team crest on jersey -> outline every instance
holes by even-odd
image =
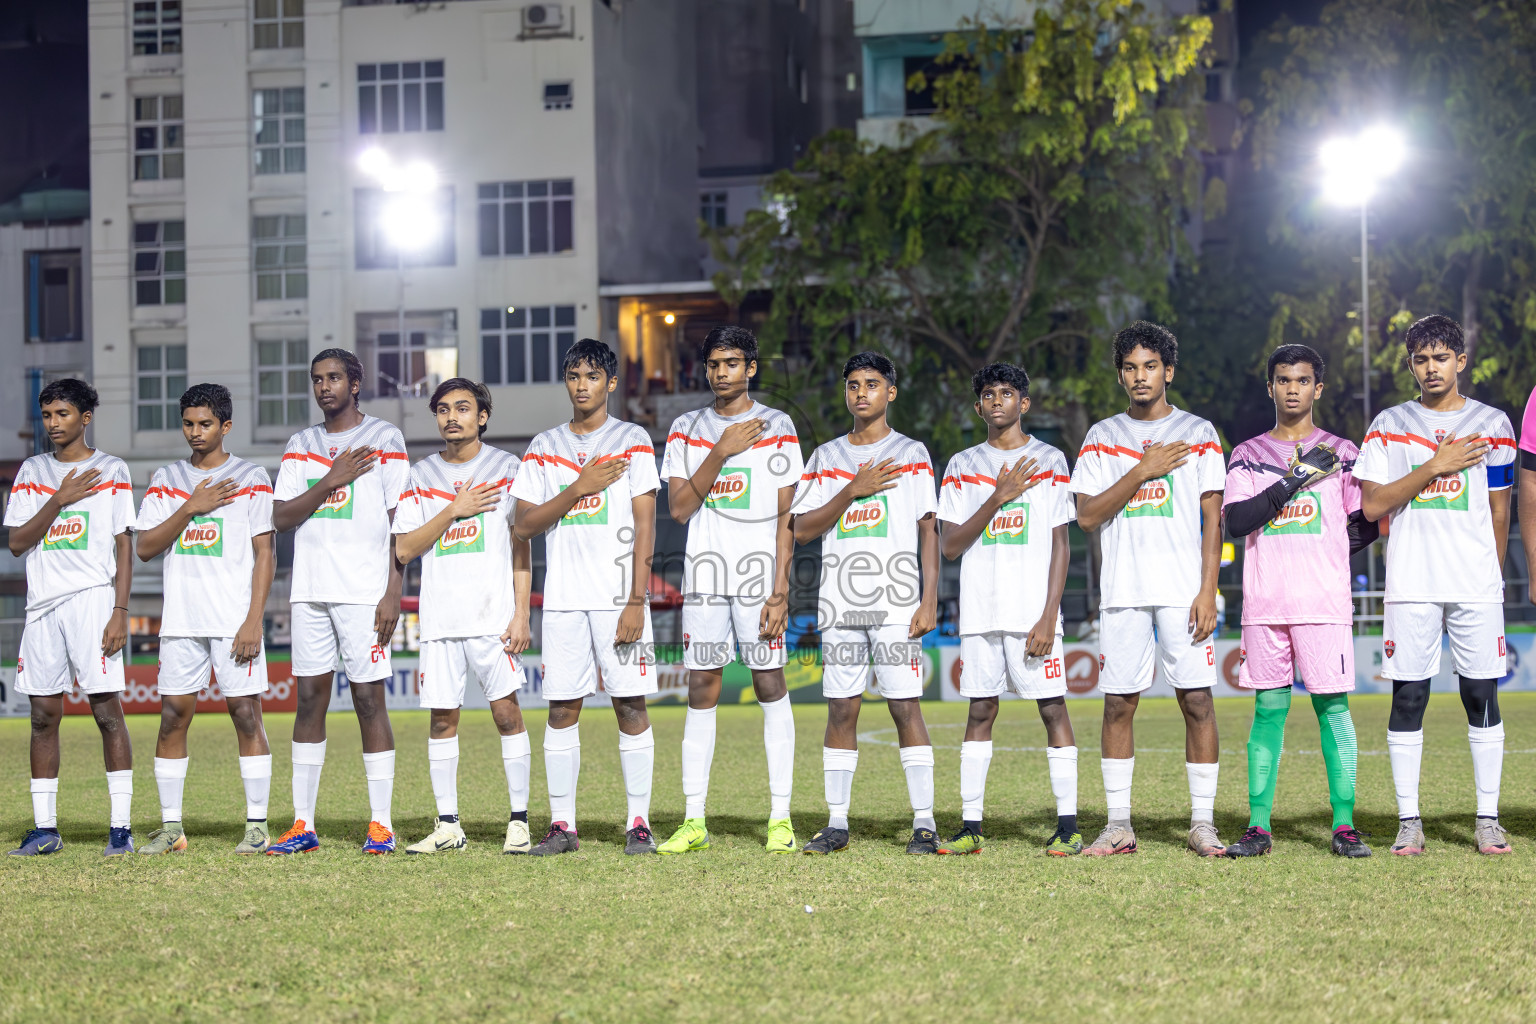
[[[578,452],[576,457],[578,465],[584,466],[588,454],[584,452]]]
[[[1101,672],[1105,670],[1106,660],[1105,655],[1101,653],[1099,657],[1099,668]]]
[[[1384,641],[1383,648],[1386,658],[1391,659],[1395,652],[1395,642],[1389,639]]]
[[[1429,508],[1465,511],[1469,509],[1469,490],[1468,471],[1464,469],[1454,474],[1434,478],[1413,500],[1413,508]],[[1413,466],[1415,471],[1420,466]]]
[[[1246,649],[1240,647],[1238,651],[1239,659],[1239,663],[1242,664],[1246,662]]]
[[[332,491],[317,509],[312,514],[310,518],[353,519],[353,484],[349,483]],[[308,486],[313,487],[319,482],[319,478],[308,480]]]
[[[1321,505],[1319,492],[1303,491],[1293,497],[1264,527],[1262,533],[1266,535],[1291,534],[1320,534],[1322,530]]]
[[[750,502],[751,468],[723,469],[709,490],[705,503],[710,507],[718,509],[743,509],[748,507]]]
[[[1029,513],[1030,507],[1027,502],[1011,502],[1002,506],[991,518],[984,530],[982,538],[983,545],[1008,544],[1028,544]]]
[[[1172,479],[1166,475],[1143,483],[1136,493],[1125,506],[1124,513],[1127,517],[1146,516],[1172,517],[1174,513],[1172,501]]]
[[[608,524],[608,514],[607,491],[580,498],[575,504],[562,518],[562,524]],[[560,489],[562,491],[569,485],[562,485]]]
[[[838,522],[837,533],[839,537],[886,537],[888,529],[888,507],[885,495],[877,494],[854,502],[845,511]]]
[[[88,546],[88,537],[90,512],[86,511],[70,511],[66,510],[50,525],[43,541],[43,550],[85,550]]]
[[[1443,443],[1445,438],[1447,435],[1447,431],[1442,428],[1437,428],[1434,432],[1437,444]]]
[[[175,545],[175,553],[181,555],[216,557],[223,557],[223,541],[222,518],[199,516],[193,519],[182,532]]]
[[[451,524],[435,544],[435,553],[440,556],[462,553],[484,552],[485,548],[483,513],[469,518],[458,520]]]

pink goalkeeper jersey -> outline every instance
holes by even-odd
[[[1280,625],[1352,622],[1348,516],[1361,508],[1361,491],[1352,473],[1359,452],[1354,444],[1317,428],[1301,442],[1304,451],[1321,442],[1333,446],[1341,461],[1340,470],[1295,495],[1270,522],[1244,537],[1243,598],[1243,625]],[[1256,496],[1277,482],[1288,470],[1296,443],[1276,440],[1265,433],[1238,446],[1232,453],[1226,479],[1224,506]]]

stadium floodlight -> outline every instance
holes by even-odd
[[[373,179],[388,197],[379,211],[379,226],[392,247],[400,254],[424,250],[436,240],[441,229],[440,217],[432,198],[438,187],[438,173],[429,163],[418,161],[405,165],[398,165],[380,148],[372,147],[358,156],[357,166],[362,173]]]

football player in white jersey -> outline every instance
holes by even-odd
[[[1221,545],[1221,512],[1226,473],[1219,439],[1212,424],[1170,405],[1165,395],[1177,365],[1177,340],[1165,327],[1138,320],[1115,335],[1114,356],[1120,382],[1131,400],[1126,412],[1094,424],[1087,434],[1069,485],[1078,496],[1078,523],[1086,531],[1103,528],[1100,609],[1100,687],[1105,696],[1101,763],[1108,809],[1108,825],[1084,854],[1098,856],[1136,852],[1136,839],[1130,824],[1130,800],[1134,763],[1133,719],[1141,692],[1152,685],[1156,657],[1163,677],[1175,690],[1186,725],[1185,761],[1193,811],[1187,845],[1201,856],[1217,856],[1224,852],[1212,819],[1219,767],[1219,746],[1212,694],[1217,675],[1212,637],[1216,624],[1216,595]]]
[[[688,524],[684,571],[682,622],[685,666],[689,671],[689,697],[682,744],[682,777],[686,819],[657,852],[675,854],[709,848],[705,809],[723,667],[737,656],[748,666],[763,714],[770,797],[766,847],[769,853],[793,853],[797,847],[790,816],[795,736],[794,721],[784,677],[789,578],[794,544],[789,512],[803,468],[797,432],[789,416],[753,400],[747,388],[757,372],[757,339],[739,325],[711,329],[701,347],[700,358],[715,396],[712,405],[676,418],[669,432],[661,475],[667,482],[671,518]]]
[[[445,447],[415,465],[393,523],[398,557],[404,562],[422,558],[420,672],[420,705],[431,710],[427,762],[438,813],[433,832],[405,849],[408,854],[427,854],[463,848],[467,842],[459,815],[456,783],[459,757],[458,726],[468,675],[473,674],[487,697],[500,740],[512,811],[502,852],[521,855],[530,851],[527,812],[531,750],[516,693],[525,679],[519,656],[530,643],[531,554],[529,542],[512,538],[511,521],[516,504],[509,494],[518,469],[517,456],[482,443],[493,405],[485,384],[454,377],[437,386],[429,402]]]
[[[396,426],[362,413],[358,404],[364,368],[352,352],[336,348],[320,351],[311,361],[312,390],[325,420],[292,436],[284,454],[276,484],[273,517],[277,530],[296,530],[290,599],[293,666],[299,696],[292,743],[294,825],[267,849],[267,855],[287,855],[316,849],[315,810],[326,745],[326,719],[335,669],[344,668],[362,735],[363,759],[371,812],[362,849],[365,854],[387,854],[395,849],[391,810],[396,752],[382,682],[391,678],[390,643],[399,617],[402,576],[390,529],[398,499],[409,479],[409,463],[402,434]]]
[[[180,397],[181,427],[192,456],[155,472],[137,519],[137,554],[145,562],[164,553],[164,602],[161,622],[158,685],[162,706],[154,769],[161,805],[162,827],[151,834],[141,854],[181,852],[189,845],[183,827],[183,796],[189,761],[187,737],[199,694],[214,676],[236,731],[240,770],[246,802],[246,832],[234,853],[245,855],[260,854],[270,846],[267,817],[272,761],[259,701],[269,688],[264,648],[264,611],[273,578],[275,558],[271,482],[265,470],[224,450],[224,440],[232,426],[232,396],[223,385],[205,383],[192,386]]]
[[[648,595],[655,528],[655,495],[660,486],[651,439],[642,427],[608,416],[607,399],[617,386],[617,356],[604,342],[584,338],[568,349],[561,370],[572,406],[572,420],[537,435],[527,449],[511,492],[517,503],[515,535],[524,540],[545,533],[546,563],[542,611],[543,692],[550,705],[543,747],[552,821],[543,839],[529,853],[544,857],[578,850],[574,795],[580,767],[579,716],[586,698],[596,696],[600,677],[618,720],[620,761],[627,797],[625,854],[656,853],[649,818],[655,742],[645,700],[658,690]]]
[[[857,721],[872,662],[876,681],[894,722],[914,816],[908,854],[936,854],[932,745],[920,707],[924,680],[921,638],[936,626],[939,552],[932,464],[924,445],[890,428],[886,411],[898,393],[895,365],[884,355],[865,351],[850,358],[843,371],[845,403],[854,420],[851,431],[815,449],[795,499],[793,529],[798,543],[821,539],[822,574],[818,598],[824,694],[829,705],[822,760],[829,821],[802,849],[807,855],[827,854],[847,848],[852,782],[858,760]]]
[[[1497,816],[1505,735],[1497,697],[1498,680],[1506,673],[1503,603],[1503,564],[1508,540],[1509,506],[1516,454],[1514,431],[1505,413],[1459,394],[1458,376],[1467,366],[1463,330],[1449,317],[1434,314],[1412,324],[1404,337],[1408,363],[1420,390],[1420,397],[1382,411],[1372,422],[1354,470],[1367,520],[1389,517],[1383,633],[1383,675],[1394,681],[1387,740],[1401,826],[1390,852],[1409,856],[1423,853],[1425,841],[1418,800],[1424,717],[1432,677],[1440,671],[1442,635],[1448,636],[1468,726],[1476,794],[1474,841],[1480,854],[1508,854],[1512,849]]]
[[[1035,701],[1046,732],[1048,774],[1057,805],[1057,827],[1046,848],[1049,855],[1070,856],[1083,851],[1077,824],[1077,747],[1067,708],[1061,606],[1070,557],[1068,527],[1075,514],[1066,459],[1059,450],[1025,433],[1021,420],[1029,408],[1029,377],[1021,367],[996,362],[980,369],[972,378],[976,412],[986,424],[987,440],[952,456],[940,485],[941,546],[946,559],[962,558],[960,590],[961,694],[971,700],[960,760],[963,828],[939,848],[939,854],[959,855],[981,853],[985,784],[993,750],[992,729],[1005,689]]]
[[[122,653],[127,641],[127,612],[132,570],[129,532],[133,523],[132,487],[126,464],[87,445],[84,435],[99,401],[95,389],[82,380],[67,378],[47,383],[38,396],[41,420],[55,451],[27,458],[16,475],[4,517],[12,555],[25,558],[27,585],[26,619],[18,655],[15,690],[29,697],[32,725],[30,740],[31,791],[35,824],[12,856],[46,855],[63,849],[57,823],[60,722],[64,697],[78,679],[102,737],[111,811],[107,855],[131,854],[132,753],[119,695],[125,688]]]

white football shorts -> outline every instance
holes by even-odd
[[[1055,635],[1051,653],[1040,658],[1027,655],[1027,633],[991,632],[961,636],[961,673],[959,689],[962,696],[980,698],[995,697],[1010,689],[1022,698],[1037,700],[1062,697],[1066,694],[1063,636],[1059,633]]]
[[[1499,679],[1507,673],[1503,606],[1495,603],[1448,603],[1386,602],[1384,612],[1383,647],[1383,677],[1394,680],[1411,681],[1431,678],[1441,670],[1442,635],[1448,636],[1456,674],[1471,679]]]
[[[226,697],[256,696],[267,692],[269,687],[264,644],[254,660],[245,664],[236,663],[232,653],[233,638],[181,637],[162,636],[160,642],[159,665],[157,686],[160,694],[174,696],[200,693],[209,683],[210,673],[216,678],[220,693]]]
[[[116,590],[110,586],[98,586],[76,593],[25,624],[20,642],[14,691],[30,696],[50,696],[67,693],[77,679],[82,691],[88,694],[121,693],[125,688],[123,650],[109,657],[102,653],[102,638],[113,611]]]
[[[384,681],[392,675],[389,646],[378,644],[374,625],[377,605],[301,602],[291,602],[292,669],[296,677],[319,676],[342,669],[350,682],[363,683]]]
[[[603,690],[611,697],[647,696],[658,691],[650,610],[646,606],[641,641],[621,646],[614,646],[621,609],[544,611],[542,647],[543,669],[543,693],[547,700],[573,700],[597,695],[600,674]]]
[[[488,701],[500,700],[516,692],[524,683],[524,672],[519,657],[506,651],[498,635],[421,641],[418,682],[420,706],[429,709],[455,709],[463,706],[468,674],[473,673]]]
[[[821,633],[822,688],[826,698],[847,698],[861,696],[865,691],[872,663],[877,692],[887,700],[920,698],[924,690],[921,640],[909,638],[910,623],[902,623],[863,628],[827,627]]]
[[[1163,679],[1176,689],[1213,688],[1217,680],[1213,638],[1209,637],[1196,645],[1188,628],[1190,612],[1188,605],[1101,609],[1099,631],[1101,666],[1098,685],[1104,694],[1126,695],[1143,692],[1153,684],[1155,655]]]
[[[739,650],[741,662],[752,670],[782,669],[787,663],[787,652],[783,636],[770,640],[760,640],[759,625],[764,601],[751,602],[740,596],[689,595],[683,600],[682,621],[685,668],[692,670],[717,670],[734,660]]]

